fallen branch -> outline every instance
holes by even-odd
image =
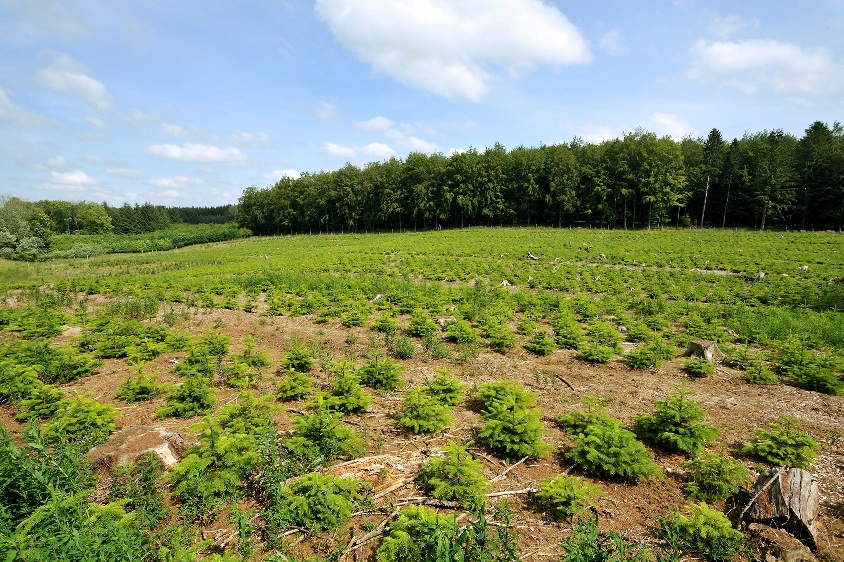
[[[785,468],[780,468],[759,490],[749,501],[748,503],[742,511],[738,519],[738,525],[742,522],[746,513],[750,508],[758,497],[784,472]]]
[[[347,551],[351,551],[361,547],[363,545],[385,534],[389,529],[388,524],[390,520],[397,516],[400,511],[401,510],[397,507],[380,523],[376,529],[359,538],[359,539],[353,536],[346,548]]]
[[[514,490],[490,493],[485,496],[488,497],[500,497],[505,496],[526,494],[539,492],[541,490],[538,488],[526,488],[519,490]]]
[[[417,476],[413,476],[394,485],[385,490],[384,490],[373,496],[373,499],[378,499],[400,488],[401,488],[415,480]]]
[[[404,498],[395,505],[400,506],[411,504],[420,505],[427,505],[437,507],[453,509],[461,509],[464,507],[462,503],[455,501],[442,500],[431,497],[424,496],[422,497],[416,497]]]
[[[484,459],[490,463],[494,465],[498,464],[498,462],[477,450],[478,449],[471,448],[470,449],[466,449],[474,456],[479,457]]]
[[[508,473],[516,467],[525,462],[529,457],[525,456],[520,460],[506,469],[500,474],[492,479],[491,479],[490,483],[494,483],[504,479]]]
[[[567,386],[573,391],[575,391],[574,387],[565,379],[560,375],[555,373],[555,377],[562,382]]]

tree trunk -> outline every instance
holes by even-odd
[[[710,176],[708,173],[706,182],[705,191],[701,216],[699,227],[703,229],[704,223],[705,211],[708,197],[708,193],[710,184]]]
[[[730,175],[728,182],[728,187],[726,196],[725,200],[725,204],[722,222],[722,229],[725,228],[726,219],[729,199],[731,183],[732,176]]]

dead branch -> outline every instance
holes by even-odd
[[[402,481],[374,495],[372,499],[378,499],[412,482],[416,479],[418,475],[417,475]]]
[[[514,490],[490,493],[485,496],[488,497],[500,497],[505,496],[526,494],[539,492],[541,490],[538,488],[526,488],[519,490]]]
[[[574,387],[565,379],[560,375],[555,373],[555,377],[562,382],[567,386],[573,391],[575,391]]]
[[[492,479],[491,479],[490,483],[494,483],[504,479],[508,473],[516,467],[525,462],[529,457],[525,456],[520,460],[506,469],[500,474]]]

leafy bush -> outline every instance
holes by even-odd
[[[544,356],[551,354],[556,348],[556,344],[544,330],[539,330],[534,333],[533,337],[524,345],[528,350],[537,355]]]
[[[126,500],[124,507],[131,512],[135,513],[137,522],[145,529],[155,529],[164,518],[167,512],[163,491],[158,482],[162,473],[163,464],[154,453],[149,453],[136,462],[116,467],[113,475],[111,489],[109,493],[109,501]]]
[[[150,400],[162,393],[162,388],[157,384],[156,375],[153,373],[146,375],[140,373],[136,376],[130,376],[123,380],[116,393],[116,397],[124,402],[131,403]]]
[[[651,346],[647,345],[632,350],[625,355],[625,362],[631,369],[638,369],[657,368],[662,364],[662,360],[658,354],[656,354]]]
[[[605,322],[597,321],[593,321],[588,324],[587,331],[590,338],[596,343],[603,346],[611,348],[617,353],[620,349],[620,344],[622,340],[621,336],[616,326]]]
[[[388,337],[386,344],[388,349],[393,356],[399,359],[409,359],[413,356],[415,349],[412,342],[407,336],[396,336]]]
[[[451,423],[451,408],[430,395],[422,388],[412,388],[405,394],[402,409],[397,418],[397,424],[415,433],[431,434],[439,431]]]
[[[367,386],[374,389],[384,391],[391,391],[396,389],[401,383],[402,366],[387,357],[379,359],[377,356],[365,363],[358,371],[358,375],[362,383]]]
[[[623,536],[614,531],[600,531],[596,519],[579,518],[575,523],[572,535],[564,539],[561,544],[564,552],[561,562],[639,562],[651,559],[649,549],[642,543],[631,545],[626,542]],[[657,556],[657,562],[668,562],[669,558],[661,558]]]
[[[439,329],[438,323],[434,322],[428,313],[422,310],[415,310],[412,314],[407,330],[410,335],[421,338],[428,338],[433,336]]]
[[[277,390],[276,397],[282,401],[289,401],[300,400],[310,395],[314,389],[314,378],[305,373],[295,370],[289,369],[284,372],[280,383]],[[282,374],[281,370],[278,374]]]
[[[227,404],[221,408],[215,419],[222,429],[228,433],[249,435],[253,436],[272,431],[271,420],[272,413],[277,409],[273,404],[271,395],[263,395],[256,397],[252,392],[244,391],[239,394],[236,401]],[[205,430],[207,426],[207,422],[201,422],[194,427]]]
[[[496,383],[487,383],[478,387],[477,396],[482,405],[482,416],[485,422],[478,434],[480,441],[509,461],[523,457],[538,458],[549,453],[550,446],[540,440],[545,431],[538,410],[527,408],[535,402],[535,395],[512,381],[500,381]]]
[[[423,385],[424,392],[440,403],[451,406],[455,406],[463,400],[463,395],[466,387],[448,373],[447,369],[443,367],[437,370],[434,379],[426,379]]]
[[[570,477],[563,474],[546,479],[540,483],[540,489],[535,496],[536,501],[542,509],[548,512],[554,520],[561,521],[584,512],[587,505],[591,505],[594,499],[603,495],[601,487],[592,485],[578,477]]]
[[[661,518],[661,534],[665,540],[678,545],[683,551],[699,553],[715,562],[732,560],[741,547],[743,539],[742,533],[734,529],[725,515],[702,502],[698,504],[690,504],[685,507],[686,511],[690,512],[691,518],[676,511],[670,518]]]
[[[64,391],[47,384],[41,384],[39,380],[39,386],[34,386],[29,395],[29,397],[18,402],[17,406],[20,411],[16,418],[20,420],[35,419],[46,419],[51,417],[55,414],[66,394]]]
[[[600,403],[600,399],[593,395],[584,395],[581,399],[583,405],[585,409],[572,411],[559,417],[557,421],[569,435],[575,435],[584,434],[589,428],[594,426],[621,427],[621,423],[616,419],[611,417],[605,407]]]
[[[184,383],[171,389],[165,399],[166,405],[155,412],[157,417],[175,416],[182,418],[188,418],[209,411],[216,401],[213,388],[208,383],[207,379],[201,376],[195,375],[186,377]]]
[[[534,405],[536,401],[536,395],[519,384],[512,380],[504,379],[491,383],[483,383],[474,391],[474,398],[480,403],[481,409],[481,413],[485,415],[498,409],[515,407],[518,408],[527,408]]]
[[[491,328],[488,332],[488,341],[490,349],[503,354],[516,346],[517,341],[515,336],[511,330],[504,325]]]
[[[38,388],[43,384],[38,377],[40,369],[34,367],[22,365],[10,360],[0,361],[0,403],[14,402],[29,397],[33,390]]]
[[[669,394],[666,401],[656,401],[654,413],[640,415],[635,419],[634,430],[641,438],[668,452],[680,452],[692,455],[698,454],[720,434],[721,429],[702,423],[706,418],[706,413],[699,404],[689,398],[694,394],[682,384]]]
[[[395,334],[399,329],[399,323],[394,317],[382,312],[372,325],[372,329],[376,331],[390,335]]]
[[[113,406],[100,403],[87,395],[80,395],[61,400],[51,421],[44,426],[45,435],[55,440],[80,440],[92,445],[105,441],[116,427],[114,421],[120,414]]]
[[[683,368],[689,375],[698,378],[704,378],[712,375],[715,371],[715,365],[709,361],[702,357],[696,357],[685,361]]]
[[[756,431],[756,437],[744,445],[743,451],[773,466],[783,466],[807,469],[820,451],[820,447],[808,433],[802,431],[798,419],[788,416],[782,416],[782,423],[769,423],[770,431],[760,429]]]
[[[314,360],[310,351],[306,345],[295,340],[288,350],[286,358],[281,362],[281,370],[292,370],[303,373],[309,373],[314,363]]]
[[[268,511],[278,527],[296,526],[305,528],[314,533],[336,529],[350,517],[355,503],[365,497],[368,487],[367,483],[351,478],[341,478],[312,472],[280,490],[278,497]]]
[[[567,457],[578,463],[585,472],[598,477],[617,478],[625,480],[638,480],[659,475],[660,471],[651,454],[636,438],[634,434],[619,425],[609,425],[597,424],[588,426],[582,433],[570,435],[577,446],[566,454]]]
[[[472,443],[461,445],[451,442],[442,448],[439,456],[432,457],[422,464],[419,477],[421,486],[433,497],[449,501],[457,501],[468,508],[479,508],[484,502],[484,492],[489,488],[490,484],[482,473],[483,466],[481,462],[473,458],[466,448]]]
[[[567,349],[577,349],[582,338],[582,332],[580,323],[576,321],[570,313],[557,313],[552,317],[550,322],[554,335],[555,341],[559,347]]]
[[[446,338],[458,344],[465,345],[475,344],[479,338],[478,334],[467,320],[455,320],[446,324],[445,329]]]
[[[587,361],[594,363],[605,363],[611,360],[615,354],[614,348],[596,343],[592,343],[582,344],[578,346],[578,356]]]
[[[758,359],[749,364],[743,374],[743,379],[750,383],[764,385],[779,384],[781,379],[772,371],[766,368],[762,360]]]
[[[791,340],[781,349],[780,366],[780,373],[790,378],[798,387],[823,393],[833,395],[840,393],[844,385],[833,370],[839,367],[832,358],[812,352],[806,347],[804,343],[796,340]]]
[[[296,416],[293,425],[293,434],[285,444],[286,449],[302,459],[308,459],[315,464],[323,464],[342,457],[356,457],[363,453],[364,449],[359,435],[348,427],[341,424],[342,414],[320,407],[311,413]]]
[[[81,353],[75,348],[70,346],[52,346],[45,340],[26,342],[16,348],[12,355],[15,361],[22,365],[35,367],[41,380],[46,383],[53,384],[65,384],[94,374],[96,368],[101,365],[101,361],[91,359],[87,354]]]
[[[706,453],[700,457],[684,462],[683,467],[691,472],[692,480],[684,486],[684,490],[692,498],[704,501],[720,501],[736,494],[743,488],[752,482],[751,476],[747,469],[739,462],[734,459],[711,453]]]
[[[364,413],[371,403],[372,399],[364,390],[360,383],[360,380],[357,374],[342,369],[336,373],[332,379],[333,388],[325,399],[325,405],[329,408],[345,413]]]

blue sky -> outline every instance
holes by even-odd
[[[104,201],[112,205],[149,202],[171,206],[234,204],[247,185],[270,186],[281,176],[332,169],[410,153],[480,149],[500,142],[507,148],[566,142],[577,136],[594,143],[640,128],[676,138],[704,136],[716,126],[728,140],[752,132],[780,128],[799,137],[813,121],[844,121],[844,2],[837,0],[780,1],[695,1],[427,0],[205,1],[0,0],[0,193],[24,198]]]

